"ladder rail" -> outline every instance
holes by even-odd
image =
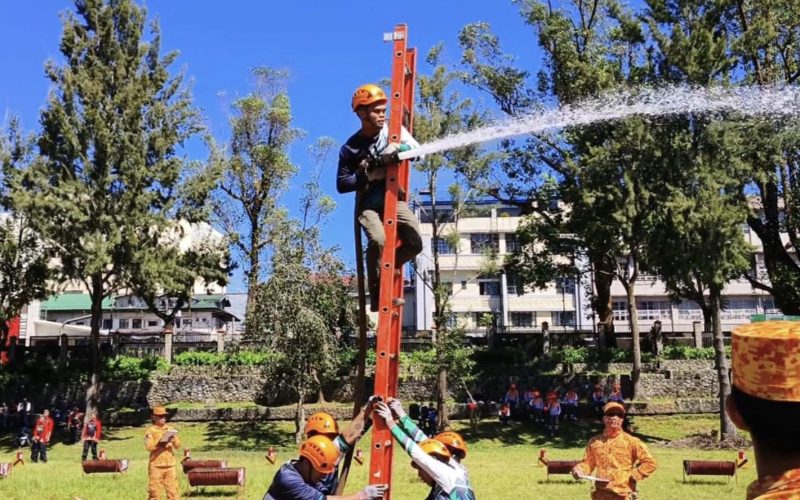
[[[375,394],[385,399],[397,396],[400,342],[402,323],[402,305],[393,306],[393,298],[402,298],[403,290],[402,268],[395,270],[396,253],[399,243],[397,236],[397,204],[404,200],[409,184],[409,160],[404,160],[398,164],[388,165],[386,175],[386,189],[383,216],[385,243],[381,258],[379,306],[376,349]],[[391,39],[393,43],[392,86],[389,98],[389,142],[400,143],[403,121],[407,122],[406,128],[410,133],[413,129],[413,108],[416,50],[407,48],[407,25],[398,23],[394,29]],[[393,443],[390,431],[380,419],[376,419],[373,426],[369,484],[392,484],[392,473]],[[384,498],[390,500],[391,488]]]

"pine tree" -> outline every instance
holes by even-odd
[[[149,40],[145,37],[146,11],[130,0],[77,0],[74,12],[64,13],[60,48],[63,62],[47,61],[46,74],[53,85],[40,119],[42,127],[38,140],[40,158],[27,166],[19,165],[13,173],[13,203],[55,255],[60,278],[81,282],[91,297],[91,351],[86,413],[96,410],[100,378],[100,329],[102,318],[102,300],[132,280],[130,265],[143,246],[153,244],[172,224],[171,217],[197,200],[180,198],[178,187],[184,177],[186,165],[177,148],[200,129],[197,116],[181,74],[171,76],[169,68],[178,56],[175,52],[160,56],[160,33],[157,23],[151,23]]]

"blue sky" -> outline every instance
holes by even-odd
[[[292,146],[291,159],[303,169],[294,184],[301,185],[310,166],[305,148],[318,137],[330,136],[341,142],[356,130],[358,124],[348,105],[354,87],[389,76],[392,48],[381,39],[398,22],[408,24],[410,44],[420,51],[419,72],[425,73],[424,53],[441,40],[447,48],[445,58],[454,63],[458,61],[457,35],[460,28],[471,22],[486,21],[499,36],[506,51],[519,55],[521,66],[537,69],[541,58],[532,30],[524,25],[516,7],[508,0],[407,0],[392,2],[329,0],[292,0],[215,2],[179,0],[151,0],[145,3],[149,17],[157,16],[161,26],[163,51],[175,49],[181,51],[175,69],[183,67],[193,82],[193,94],[197,105],[202,108],[212,131],[220,142],[227,137],[225,113],[231,98],[249,92],[249,69],[260,65],[288,69],[291,75],[289,90],[296,126],[307,131],[307,139]],[[44,102],[48,87],[43,70],[45,60],[57,57],[61,28],[58,13],[73,6],[69,0],[0,1],[0,113],[18,115],[27,129],[37,128],[39,110]],[[339,206],[322,234],[326,243],[341,245],[341,256],[352,266],[352,196],[337,195],[334,184],[335,164],[326,165],[323,188],[337,200]],[[205,158],[205,150],[193,145],[186,150],[189,158]],[[234,275],[230,290],[242,290],[242,275]],[[292,190],[284,200],[291,206],[297,192]]]

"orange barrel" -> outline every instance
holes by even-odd
[[[245,468],[197,468],[190,471],[188,475],[189,486],[244,486],[245,482]]]
[[[683,460],[684,473],[687,475],[709,475],[730,476],[734,476],[736,472],[736,463],[732,461],[715,461],[693,460]]]
[[[95,473],[117,473],[126,472],[128,465],[128,460],[90,460],[82,461],[82,466],[84,473],[88,474]]]
[[[182,462],[183,473],[187,473],[194,469],[201,468],[226,468],[226,461],[218,460],[197,460],[187,459]]]
[[[571,474],[572,470],[576,464],[580,463],[578,460],[568,461],[561,461],[551,460],[547,462],[547,474]]]

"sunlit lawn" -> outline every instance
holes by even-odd
[[[555,476],[547,483],[545,470],[536,466],[539,449],[545,448],[550,459],[579,459],[586,439],[600,429],[596,423],[562,427],[561,437],[552,441],[528,425],[499,426],[496,422],[485,420],[476,435],[465,429],[465,422],[456,422],[455,428],[464,432],[470,447],[467,463],[479,499],[550,499],[589,498],[589,484],[574,482],[566,476]],[[108,457],[129,459],[129,472],[119,475],[100,474],[85,476],[80,467],[80,445],[55,444],[50,448],[48,464],[28,464],[14,469],[10,477],[0,481],[0,499],[39,500],[60,499],[121,500],[146,498],[146,477],[147,455],[143,447],[144,427],[109,429],[101,447],[107,449]],[[180,473],[182,494],[206,498],[238,498],[261,499],[280,463],[295,455],[291,423],[263,423],[255,424],[232,422],[227,423],[177,424],[184,446],[190,448],[193,458],[226,458],[230,467],[241,466],[247,469],[247,488],[239,494],[234,488],[209,488],[191,492],[184,474]],[[639,417],[633,422],[637,433],[647,441],[659,464],[659,469],[653,477],[641,483],[640,498],[682,498],[701,499],[744,498],[745,486],[756,477],[752,464],[741,471],[737,482],[723,478],[699,478],[692,484],[682,483],[682,460],[687,458],[713,460],[735,460],[736,453],[670,449],[659,446],[659,442],[717,428],[715,417],[682,416],[678,417]],[[393,498],[419,500],[427,496],[427,488],[417,480],[407,458],[398,452],[394,464]],[[352,493],[367,483],[367,462],[362,466],[354,465],[347,491]],[[8,436],[0,440],[0,462],[11,461],[15,451]],[[263,457],[269,445],[279,449],[278,461],[273,466]],[[367,441],[361,445],[366,455]],[[26,449],[26,463],[30,453]]]

